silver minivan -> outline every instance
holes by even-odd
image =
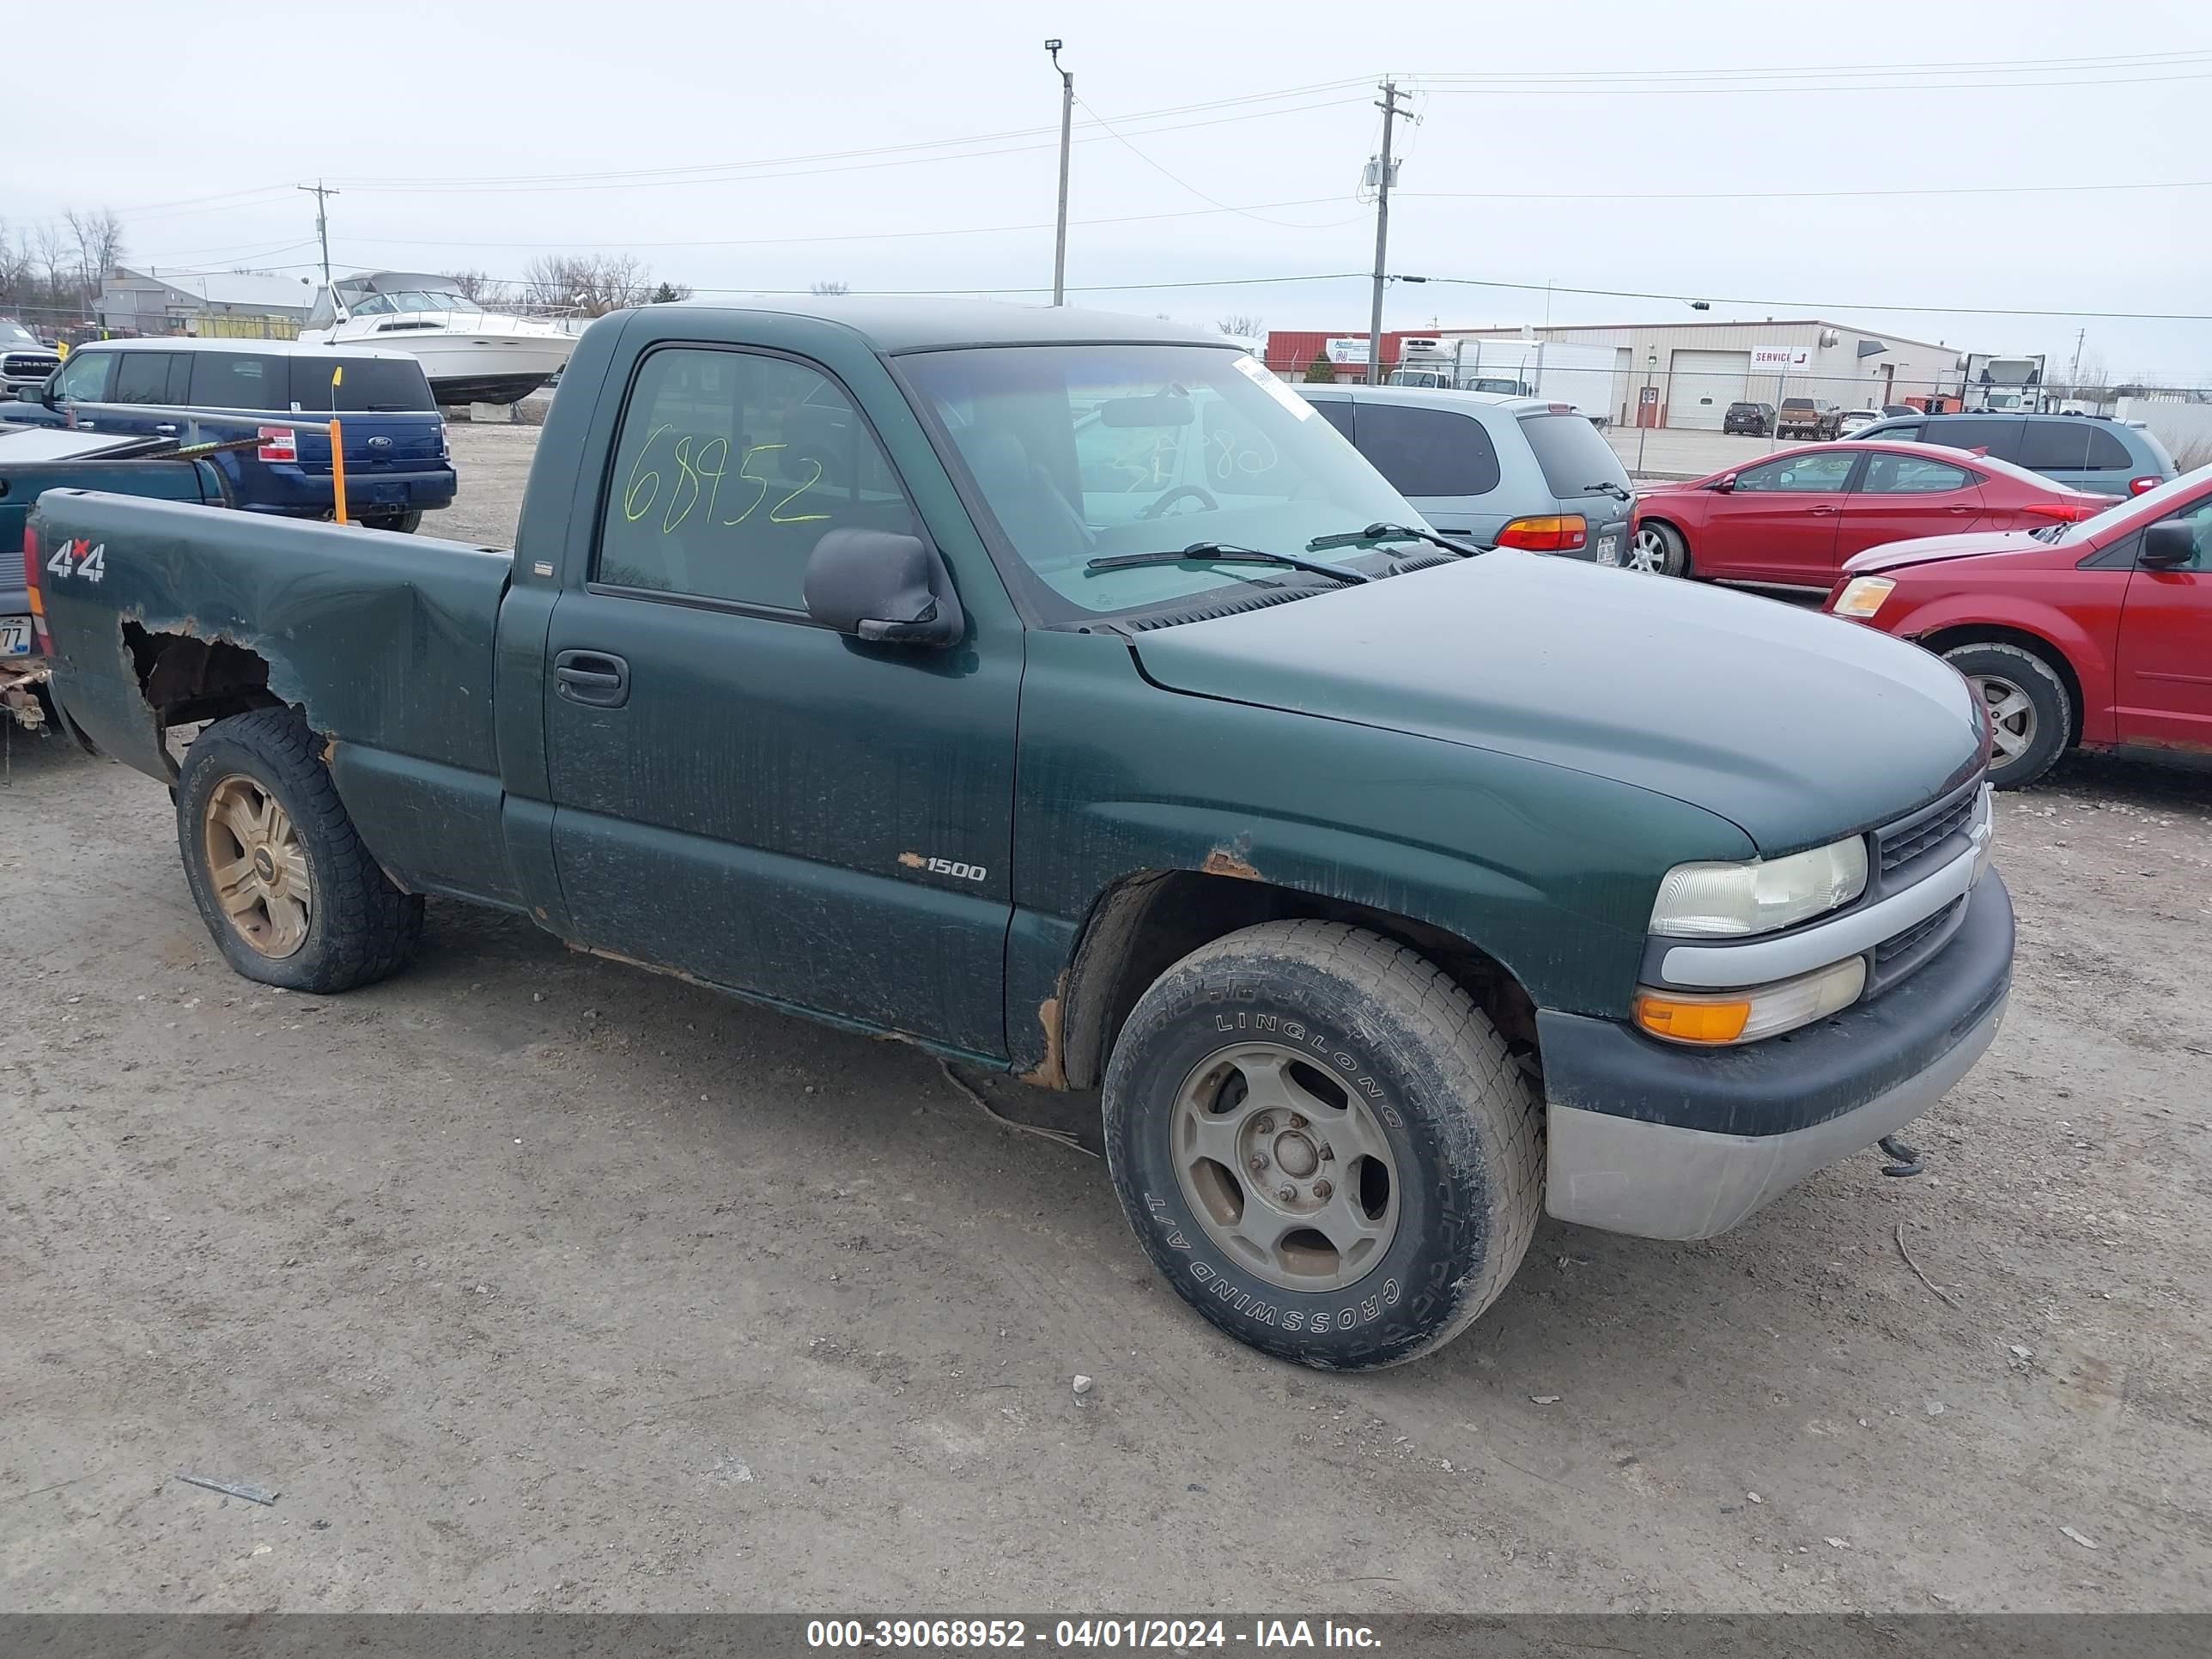
[[[1633,495],[1626,470],[1610,445],[1589,418],[1566,405],[1532,398],[1411,386],[1296,386],[1438,531],[1487,548],[1505,545],[1618,565],[1626,556]]]

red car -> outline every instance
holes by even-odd
[[[1949,532],[2027,529],[2089,517],[2115,498],[2078,491],[1984,454],[1920,443],[1850,441],[1801,447],[1688,483],[1665,487],[1638,495],[1626,557],[1629,568],[1660,574],[1827,591],[1846,559],[1866,549],[1905,538]]]
[[[2212,760],[2212,468],[2203,468],[2087,520],[2026,532],[1966,534],[1894,543],[1852,558],[1825,608],[1939,652],[1979,689],[1993,724],[1992,783],[2016,787],[2042,775],[2069,745],[2136,750]]]

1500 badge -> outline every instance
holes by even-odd
[[[969,881],[981,882],[988,878],[988,870],[985,866],[954,861],[911,852],[899,854],[898,862],[907,868]]]

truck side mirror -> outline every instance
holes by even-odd
[[[1737,475],[1731,471],[1715,480],[1709,487],[1711,490],[1720,493],[1732,493],[1736,487]]]
[[[2190,523],[2178,520],[2156,522],[2145,529],[2138,556],[2138,565],[2148,568],[2173,568],[2190,565],[2196,554],[2196,534]]]
[[[16,401],[31,404],[44,404],[48,402],[47,383],[42,382],[39,384],[18,388],[15,394]]]
[[[803,594],[808,614],[816,623],[860,640],[940,649],[957,644],[965,633],[965,616],[940,560],[927,543],[915,536],[847,527],[826,532],[814,546],[803,576]]]

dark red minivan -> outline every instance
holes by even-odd
[[[1897,542],[1850,559],[1825,608],[1939,652],[1977,686],[1990,712],[1994,736],[1990,781],[2003,788],[2036,779],[2069,746],[2136,749],[2170,758],[2212,761],[2212,466],[2168,482],[2083,522],[2053,524],[2033,532],[1960,535]]]

